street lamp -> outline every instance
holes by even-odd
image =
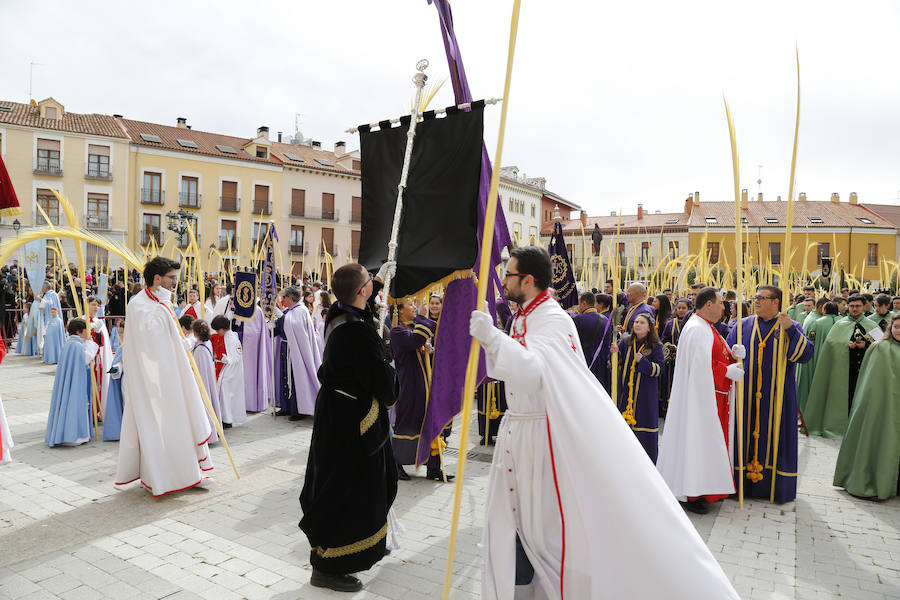
[[[17,237],[22,225],[18,219],[15,219],[12,225]]]

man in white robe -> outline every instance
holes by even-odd
[[[538,246],[513,249],[503,282],[507,298],[523,306],[512,324],[511,337],[503,336],[487,313],[473,310],[469,330],[484,346],[488,376],[505,382],[509,408],[501,422],[489,484],[483,537],[484,557],[481,597],[488,600],[514,598],[517,536],[535,572],[534,597],[584,599],[617,598],[627,599],[660,598],[693,600],[738,598],[734,589],[603,388],[588,369],[573,321],[546,292],[553,274],[548,253]]]
[[[286,307],[284,314],[284,332],[287,343],[288,357],[291,367],[289,374],[285,374],[296,397],[298,415],[313,415],[320,384],[317,377],[317,373],[322,361],[322,351],[319,347],[315,327],[312,318],[301,302],[303,291],[292,285],[283,292],[283,300]]]
[[[681,331],[665,427],[661,438],[657,467],[677,499],[689,510],[701,514],[707,513],[706,501],[717,501],[735,492],[733,469],[734,411],[734,390],[730,382],[742,379],[744,372],[734,360],[744,358],[745,348],[738,344],[729,349],[714,326],[722,317],[724,306],[722,294],[708,286],[697,294],[695,311]]]
[[[172,293],[176,283],[179,263],[159,256],[148,262],[144,270],[146,288],[131,298],[127,310],[130,343],[124,346],[122,364],[128,375],[123,381],[123,395],[128,398],[124,408],[116,480],[116,485],[124,485],[138,479],[156,497],[202,484],[213,467],[207,443],[212,432],[199,387],[181,339],[171,303]]]

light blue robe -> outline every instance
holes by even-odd
[[[77,335],[73,335],[68,338],[58,366],[53,388],[45,439],[48,446],[80,444],[90,440],[91,432],[90,398],[91,390],[85,341]]]
[[[18,353],[30,356],[41,356],[41,345],[44,325],[43,312],[40,302],[33,302],[29,312],[24,322],[23,333],[21,340],[21,346],[17,349]]]
[[[44,312],[44,318],[45,322],[49,322],[51,318],[51,308],[57,308],[58,316],[62,316],[62,309],[58,294],[54,290],[49,290],[42,298],[42,304]]]
[[[103,441],[118,441],[120,437],[121,425],[124,405],[122,391],[122,378],[124,375],[121,364],[123,349],[120,345],[116,352],[111,365],[113,371],[110,375],[110,381],[104,416],[103,433]]]
[[[62,355],[66,340],[66,329],[61,318],[59,316],[52,317],[48,320],[44,338],[43,357],[43,362],[50,364],[57,364]]]

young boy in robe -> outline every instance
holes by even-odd
[[[121,361],[122,359],[125,329],[124,320],[118,320],[115,329],[117,330],[120,343],[109,370],[110,380],[108,397],[104,414],[103,441],[118,441],[120,438],[121,426],[124,404],[122,392],[122,381],[123,373]]]
[[[213,352],[210,336],[211,332],[209,324],[205,320],[197,319],[192,322],[191,330],[195,339],[191,350],[203,383],[220,424],[222,424],[222,412],[217,391]],[[210,421],[213,431],[209,443],[218,441],[215,424]]]
[[[90,409],[92,390],[89,367],[98,349],[97,344],[90,339],[90,331],[85,320],[81,317],[70,320],[67,327],[68,337],[65,348],[58,365],[51,398],[51,403],[45,437],[46,444],[51,447],[59,445],[78,445],[89,441],[91,436],[91,422]]]
[[[192,350],[195,344],[196,340],[191,328],[192,324],[195,319],[189,315],[183,315],[177,319],[184,335],[184,342],[186,350]]]
[[[51,307],[50,312],[50,317],[47,323],[44,337],[43,362],[49,364],[57,364],[61,356],[66,340],[66,329],[62,320],[56,307]]]
[[[235,423],[244,423],[246,419],[246,409],[244,393],[244,378],[241,342],[235,332],[231,330],[228,318],[223,315],[218,315],[212,319],[211,327],[216,332],[210,337],[214,353],[217,382],[217,390],[222,411],[223,427],[229,428]]]

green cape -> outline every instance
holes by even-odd
[[[834,321],[837,320],[837,317],[830,317],[822,325],[824,332],[816,328],[816,324],[823,316],[814,311],[808,315],[803,325],[804,331],[814,344],[816,349],[816,353],[810,361],[804,364],[797,365],[798,369],[798,403],[801,413],[805,412],[806,405],[815,369],[815,363],[820,343],[817,341],[821,338],[823,342]]]
[[[900,343],[889,337],[872,345],[867,352],[862,365],[854,397],[853,407],[846,433],[840,449],[835,470],[834,485],[845,489],[854,496],[873,497],[884,500],[897,495],[898,469],[900,462]]]
[[[856,322],[848,316],[837,320],[830,329],[823,345],[816,350],[817,356],[815,369],[803,417],[809,433],[833,439],[841,439],[845,433],[849,417],[849,353],[848,344]],[[858,322],[866,332],[876,327],[875,323],[861,316]]]

